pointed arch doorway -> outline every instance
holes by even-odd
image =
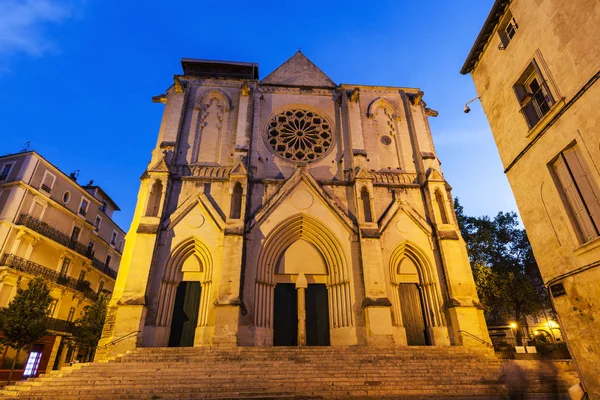
[[[317,346],[330,346],[329,305],[327,285],[327,268],[320,253],[310,244],[300,238],[287,248],[280,259],[275,276],[276,283],[274,297],[273,345],[278,346],[294,346],[298,345]]]
[[[181,281],[177,288],[173,311],[171,330],[169,340],[169,347],[191,347],[194,343],[195,332],[198,322],[198,317],[201,294],[201,289],[200,282],[190,281]]]

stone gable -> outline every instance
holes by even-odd
[[[300,51],[299,51],[260,82],[262,84],[277,84],[297,86],[310,86],[333,87],[337,85],[326,75],[311,61]]]

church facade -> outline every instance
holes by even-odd
[[[463,240],[454,215],[450,186],[443,178],[427,119],[438,114],[422,101],[423,92],[412,88],[336,84],[299,51],[265,78],[259,81],[257,64],[186,59],[182,60],[184,75],[175,75],[172,87],[152,100],[166,105],[152,159],[143,173],[134,218],[129,232],[97,359],[103,358],[139,347],[316,345],[347,346],[458,345],[477,346],[489,339]]]

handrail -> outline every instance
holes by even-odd
[[[463,330],[459,330],[457,331],[463,334],[466,334],[467,336],[480,342],[491,348],[493,348],[493,344],[490,343],[469,332]]]
[[[99,348],[107,348],[110,346],[114,345],[119,342],[127,339],[133,335],[135,334],[136,335],[142,331],[137,330],[139,331],[133,331],[126,334],[108,343],[103,345],[104,346],[99,346]]]

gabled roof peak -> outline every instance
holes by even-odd
[[[259,83],[264,84],[276,84],[294,86],[329,87],[332,88],[338,86],[309,59],[299,49],[296,53],[267,76]]]

